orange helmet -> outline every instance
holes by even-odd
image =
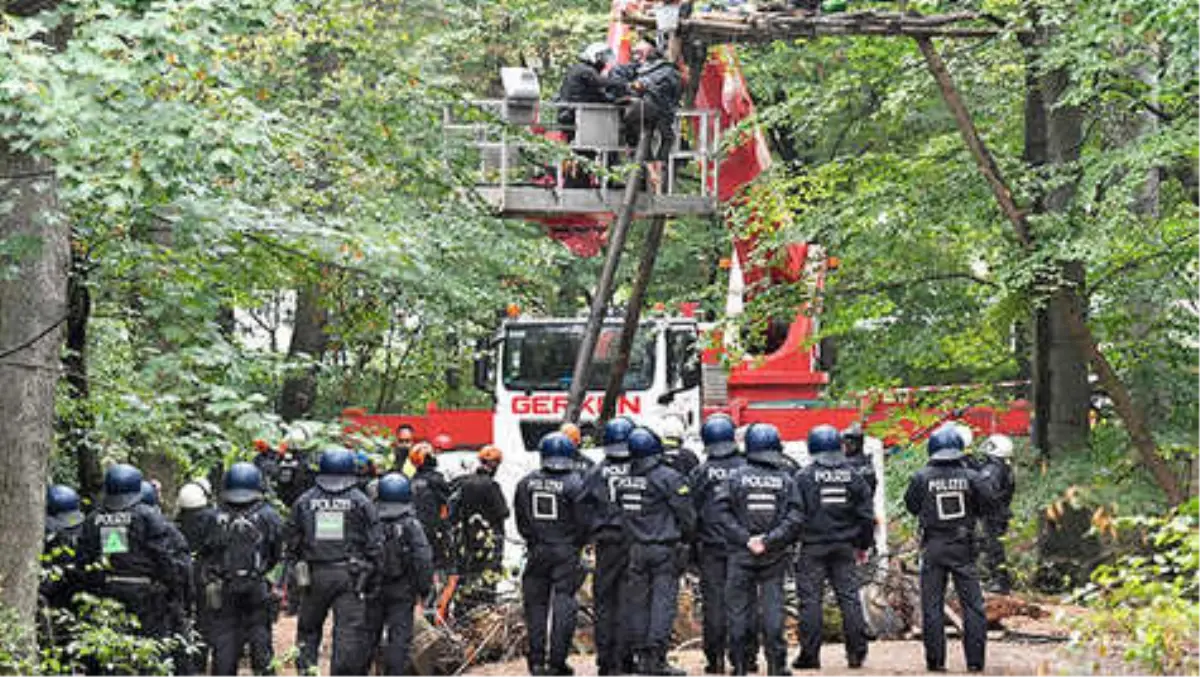
[[[573,423],[568,422],[562,424],[559,431],[568,437],[577,448],[582,444],[582,434],[580,428]]]
[[[408,460],[412,463],[414,467],[418,468],[422,467],[430,456],[434,454],[433,447],[427,442],[419,442],[410,449],[408,456]]]
[[[478,460],[482,463],[498,465],[503,461],[503,453],[499,448],[493,445],[486,445],[479,450],[478,455]]]
[[[438,452],[453,450],[454,446],[451,436],[445,433],[440,433],[433,438],[432,443],[433,448]]]
[[[270,447],[269,443],[265,440],[261,439],[255,439],[253,443],[255,448],[258,453],[264,453],[269,451]]]

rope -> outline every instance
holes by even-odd
[[[68,319],[68,314],[64,315],[31,338],[11,348],[0,351],[0,361],[14,354],[30,347],[46,336]]]

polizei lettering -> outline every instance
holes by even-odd
[[[535,478],[530,480],[528,488],[532,491],[537,491],[559,493],[563,492],[563,481],[554,479],[545,479]]]
[[[318,511],[349,512],[352,508],[353,504],[351,500],[347,498],[312,498],[309,502],[310,510]]]
[[[783,478],[772,476],[745,475],[741,477],[741,484],[746,487],[757,489],[781,490],[783,487]]]
[[[843,469],[821,470],[819,469],[815,471],[815,478],[818,483],[848,483],[851,481],[852,473],[849,469]]]
[[[648,487],[647,478],[640,476],[626,476],[622,477],[613,477],[614,485],[617,489],[627,489],[644,490]]]
[[[935,478],[928,481],[927,490],[932,493],[952,491],[967,491],[969,487],[968,479],[960,477],[954,477],[950,478]]]
[[[132,513],[128,512],[119,512],[111,513],[97,512],[95,519],[97,526],[126,526],[132,524]]]
[[[711,466],[707,468],[706,475],[709,480],[719,481],[727,479],[730,471],[726,468]]]

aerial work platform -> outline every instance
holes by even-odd
[[[448,145],[477,168],[474,193],[506,217],[545,219],[617,215],[622,209],[626,178],[636,175],[629,130],[623,129],[621,105],[539,101],[536,80],[524,87],[513,79],[533,77],[526,69],[505,69],[506,99],[472,101],[465,107],[445,111],[443,125]],[[674,123],[674,136],[666,159],[638,191],[634,204],[635,217],[671,217],[714,214],[717,210],[718,156],[721,132],[718,110],[680,110]],[[653,129],[642,129],[634,134],[654,134]]]

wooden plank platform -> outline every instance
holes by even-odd
[[[487,187],[482,186],[475,189],[479,196],[498,209],[502,215],[516,217],[553,217],[557,216],[607,213],[616,214],[621,207],[622,190],[611,188],[605,191],[594,189],[564,189],[558,192],[548,188],[528,186]],[[689,215],[711,215],[717,211],[717,203],[715,197],[663,195],[654,195],[639,193],[634,210],[637,217],[651,217],[655,216],[674,217]]]
[[[834,36],[905,36],[917,38],[991,38],[1010,29],[997,17],[978,12],[961,11],[944,14],[922,15],[915,12],[867,11],[821,14],[803,10],[763,11],[740,14],[717,12],[699,13],[680,22],[680,32],[691,38],[713,43],[737,42],[755,43]],[[628,23],[646,28],[655,27],[655,17],[641,14],[626,13],[622,19]]]

